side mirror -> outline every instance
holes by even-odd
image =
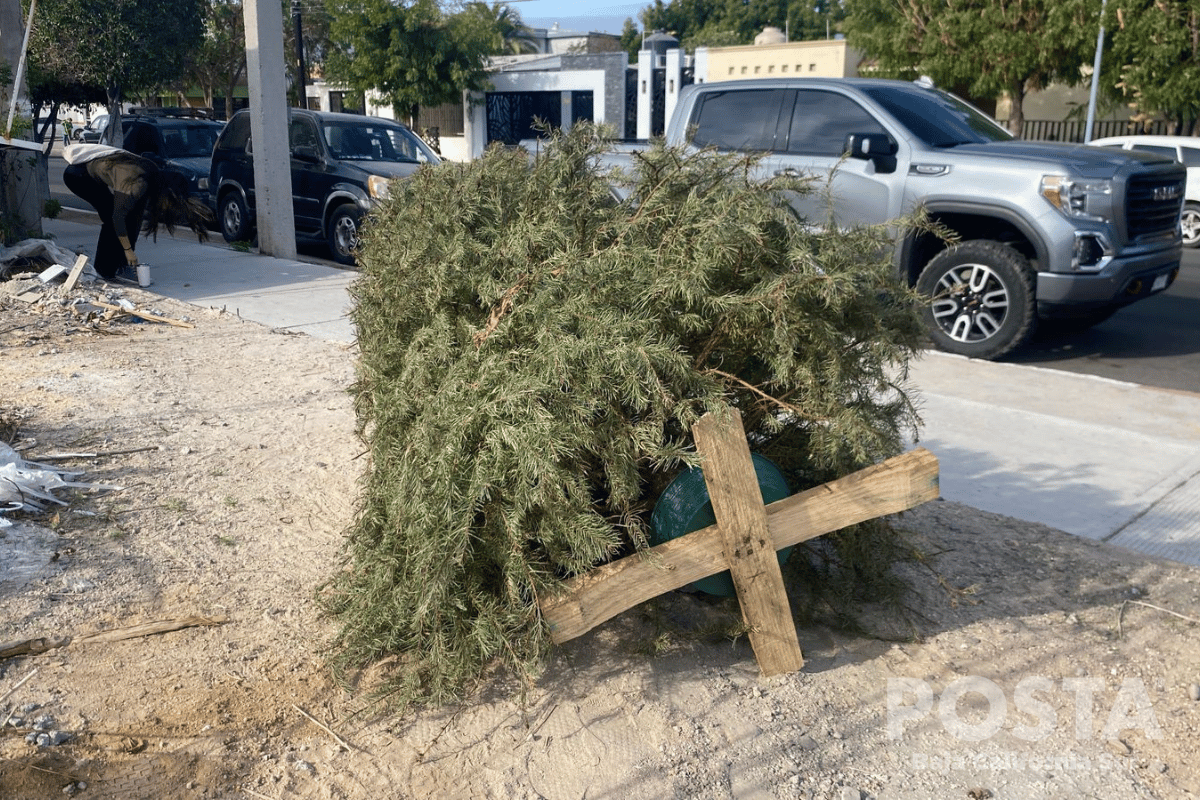
[[[865,133],[847,134],[844,151],[849,157],[866,160],[872,160],[894,156],[898,150],[898,145],[889,135],[877,133],[869,134]]]
[[[302,145],[294,148],[292,152],[292,157],[304,161],[314,163],[319,162],[320,157],[316,147],[311,145]]]

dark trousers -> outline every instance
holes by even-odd
[[[93,267],[102,278],[110,281],[114,279],[117,269],[128,265],[123,246],[117,236],[113,223],[114,205],[112,191],[102,182],[91,177],[84,166],[76,164],[67,166],[64,172],[64,183],[73,193],[88,203],[97,211],[102,223],[94,259]],[[144,198],[132,208],[125,220],[131,247],[134,247],[140,230],[146,202]]]

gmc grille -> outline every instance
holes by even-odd
[[[1130,240],[1136,240],[1142,237],[1151,237],[1173,232],[1178,221],[1182,205],[1184,190],[1184,180],[1165,176],[1143,175],[1130,178],[1126,205],[1127,229]]]

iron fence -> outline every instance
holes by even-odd
[[[1086,121],[1025,120],[1021,139],[1033,141],[1057,141],[1083,143],[1086,126]],[[1172,134],[1173,123],[1165,121],[1137,122],[1117,120],[1094,121],[1093,139],[1097,139],[1112,136],[1136,134]]]

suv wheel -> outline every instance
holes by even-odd
[[[1010,247],[997,241],[965,241],[940,253],[925,267],[916,284],[917,290],[930,299],[923,312],[933,342],[938,348],[973,358],[990,359],[999,358],[1024,343],[1034,332],[1037,321],[1033,270],[1026,259]]]
[[[227,242],[249,241],[251,234],[250,216],[247,207],[240,194],[236,191],[230,191],[221,199],[218,211],[218,216],[223,236]]]
[[[358,247],[361,215],[357,208],[351,205],[345,204],[335,209],[331,217],[328,229],[328,243],[333,259],[339,263],[346,265],[355,265],[354,250]]]
[[[1195,248],[1200,247],[1200,203],[1187,202],[1182,212],[1181,221],[1182,225],[1183,243],[1184,247]]]

